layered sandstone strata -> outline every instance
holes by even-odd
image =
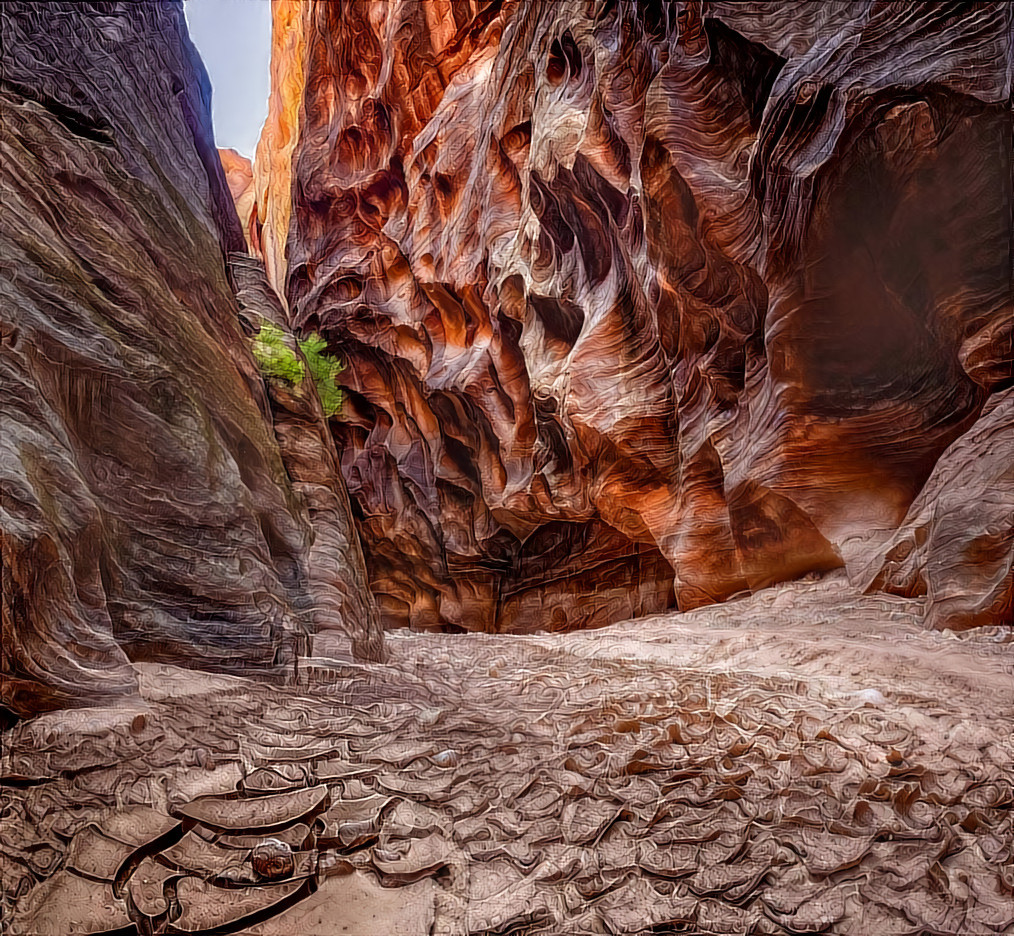
[[[585,627],[677,604],[683,610],[856,561],[861,565],[902,520],[944,450],[974,423],[992,393],[1011,384],[1010,171],[1010,5],[616,2],[282,2],[276,2],[270,114],[254,166],[259,244],[295,329],[320,329],[347,361],[345,409],[332,421],[385,623],[501,630]]]
[[[962,630],[996,623],[1014,626],[1014,408],[1014,389],[993,395],[976,424],[946,450],[901,525],[874,563],[865,580],[869,591],[884,591],[925,602],[928,622],[939,629]]]

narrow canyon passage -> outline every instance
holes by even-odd
[[[583,936],[589,934],[956,936],[1014,933],[1014,287],[1011,280],[1014,5],[1006,3],[754,2],[639,0],[271,0],[270,92],[256,150],[244,156],[215,139],[212,85],[179,2],[12,2],[0,3],[0,933],[12,936]]]

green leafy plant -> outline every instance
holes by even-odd
[[[306,361],[324,410],[325,416],[329,417],[334,415],[340,410],[342,402],[342,391],[336,384],[336,378],[344,369],[344,365],[337,359],[326,351],[328,341],[316,333],[298,340],[298,345]]]
[[[263,374],[268,377],[286,381],[296,386],[300,385],[308,368],[326,416],[330,417],[339,411],[342,401],[342,392],[336,384],[336,378],[344,369],[344,365],[326,350],[328,341],[315,332],[296,342],[307,366],[288,345],[284,331],[273,323],[264,322],[252,343],[252,352]]]
[[[269,322],[264,322],[252,343],[252,353],[262,372],[265,376],[287,381],[298,386],[304,377],[304,367],[293,349],[286,344],[284,333],[281,328]]]

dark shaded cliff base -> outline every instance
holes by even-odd
[[[153,663],[137,666],[142,701],[129,706],[46,714],[3,736],[3,931],[13,934],[236,932],[281,936],[405,934],[761,933],[980,934],[1014,932],[1014,678],[1010,630],[983,627],[960,636],[920,628],[910,599],[860,597],[840,579],[787,586],[726,605],[622,624],[590,634],[516,636],[391,634],[387,665],[354,666],[317,659],[304,666],[302,689],[281,690],[235,677],[199,674]],[[286,860],[266,863],[261,845],[270,838]]]

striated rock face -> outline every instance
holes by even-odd
[[[268,378],[267,384],[275,436],[280,448],[282,460],[294,490],[308,512],[313,535],[308,554],[309,594],[312,600],[305,605],[313,634],[327,639],[329,655],[334,656],[336,642],[343,646],[339,658],[380,661],[384,653],[377,609],[367,585],[364,562],[346,488],[342,480],[337,453],[313,382],[306,378],[297,385]],[[230,256],[229,268],[244,322],[253,333],[266,322],[284,329],[284,313],[277,295],[267,282],[262,262],[243,253]],[[292,341],[294,354],[302,357],[296,342]]]
[[[303,494],[293,491],[273,434],[264,386],[238,324],[238,308],[226,275],[223,251],[243,250],[243,239],[210,132],[208,79],[188,39],[180,4],[24,4],[3,5],[2,164],[2,341],[0,345],[3,572],[2,707],[20,714],[132,692],[135,678],[127,660],[162,660],[235,671],[282,673],[313,624],[313,609],[330,600],[311,565],[313,532]],[[346,591],[368,605],[362,559],[333,545],[332,562],[344,565]],[[345,627],[369,628],[369,616],[347,616]],[[377,646],[363,631],[361,644]]]
[[[900,523],[943,451],[974,423],[990,395],[1013,380],[1010,267],[1010,5],[664,3],[653,0],[335,3],[276,2],[270,114],[254,165],[258,234],[270,279],[287,301],[290,325],[321,330],[347,361],[345,408],[332,423],[385,623],[505,630],[591,626],[676,605],[683,610],[862,559]],[[1014,457],[1008,435],[998,459]]]
[[[880,590],[912,598],[925,598],[928,606],[927,621],[935,627],[956,630],[995,623],[1014,627],[1014,418],[1014,389],[994,395],[974,427],[947,449],[878,562],[879,567],[869,582],[869,590]]]

